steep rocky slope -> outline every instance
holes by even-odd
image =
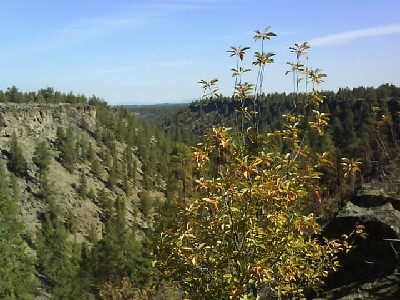
[[[117,182],[116,188],[110,189],[106,185],[109,169],[105,164],[103,152],[104,148],[95,138],[96,124],[96,109],[92,106],[80,104],[75,105],[69,104],[0,104],[0,147],[3,158],[7,159],[10,154],[10,145],[13,133],[17,136],[19,145],[27,161],[28,169],[26,176],[18,179],[22,217],[33,235],[40,222],[40,218],[45,206],[42,200],[38,197],[40,188],[37,168],[32,160],[34,153],[35,147],[39,141],[44,141],[48,144],[52,158],[50,165],[48,177],[49,185],[55,196],[55,201],[64,213],[64,218],[74,218],[77,222],[76,235],[70,237],[80,241],[95,231],[100,238],[103,228],[102,211],[98,204],[97,196],[103,189],[113,200],[119,195],[124,197],[127,210],[127,219],[144,227],[148,226],[144,218],[138,210],[139,193],[142,189],[137,182],[130,182],[132,189],[128,197]],[[99,175],[92,174],[89,161],[78,161],[73,172],[69,172],[62,164],[59,158],[60,154],[57,148],[57,132],[58,128],[72,128],[78,141],[83,140],[91,146],[100,166]],[[86,175],[87,185],[92,197],[82,198],[79,194],[79,188],[82,172]],[[117,142],[117,156],[120,162],[126,145]],[[140,160],[135,158],[137,168],[137,177],[140,182],[141,167]]]

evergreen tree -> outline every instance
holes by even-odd
[[[66,225],[68,226],[66,226],[69,232],[69,233],[74,234],[78,233],[77,232],[79,219],[78,218],[71,209],[67,214]],[[71,245],[74,246],[76,245]]]
[[[144,191],[140,193],[140,209],[143,215],[147,218],[149,215],[152,208],[153,201],[151,197],[147,191]]]
[[[40,187],[39,194],[41,198],[47,201],[52,197],[53,193],[52,187],[49,182],[47,175],[47,173],[45,173],[40,177],[39,182]]]
[[[136,182],[137,176],[138,163],[137,159],[133,159],[131,172],[130,174],[128,173],[130,176],[130,178],[133,182],[134,183]]]
[[[115,166],[113,165],[110,170],[108,176],[107,182],[106,184],[109,189],[114,190],[115,187],[118,181],[118,176],[117,171]]]
[[[80,195],[82,199],[86,199],[88,193],[88,189],[86,175],[84,171],[82,169],[80,177],[80,185],[78,190],[79,194]]]
[[[75,135],[72,128],[70,127],[69,127],[66,132],[64,137],[60,132],[60,137],[57,142],[59,145],[60,157],[64,167],[70,172],[74,172],[77,155],[75,145]]]
[[[101,173],[100,164],[98,159],[96,155],[93,155],[90,160],[91,173],[98,178],[101,178]]]
[[[65,226],[60,218],[61,214],[59,207],[50,198],[49,205],[49,209],[45,216],[45,217],[37,234],[37,254],[39,265],[39,271],[47,279],[49,291],[52,295],[52,299],[61,300],[69,300],[73,289],[73,284],[78,268],[76,261],[74,261],[73,256],[72,246],[67,238],[68,234]]]
[[[179,202],[184,202],[187,198],[191,196],[193,192],[192,181],[193,183],[192,174],[191,151],[189,147],[181,143],[177,143],[174,148],[171,154],[171,166],[170,175],[168,179],[168,189],[167,191],[168,195],[173,197]]]
[[[123,157],[123,161],[128,178],[132,178],[135,170],[133,168],[133,161],[132,150],[130,146],[127,146],[125,149]]]
[[[134,229],[128,226],[126,218],[126,212],[125,201],[121,197],[117,197],[113,209],[107,213],[111,216],[106,222],[103,238],[93,248],[89,258],[91,271],[91,275],[94,281],[92,286],[99,287],[109,282],[116,283],[120,282],[124,278],[128,278],[133,287],[141,288],[145,286],[149,279],[150,261],[142,247],[141,243],[136,240],[136,233]]]
[[[25,102],[25,98],[23,93],[19,91],[17,87],[13,86],[12,87],[8,87],[6,92],[5,93],[8,98],[8,102],[21,103]]]
[[[10,174],[11,192],[11,196],[14,201],[14,202],[19,203],[21,200],[21,193],[18,181],[18,177],[13,173]]]
[[[0,231],[0,298],[9,300],[20,299],[34,299],[33,295],[35,291],[37,284],[34,274],[34,259],[27,254],[27,247],[23,238],[26,230],[23,224],[19,219],[19,209],[17,204],[11,196],[9,191],[6,171],[3,162],[0,160],[0,218],[1,222]]]
[[[10,148],[10,157],[8,166],[10,170],[20,177],[25,176],[27,172],[27,162],[23,154],[23,152],[18,142],[18,139],[16,133],[14,132],[12,136]]]
[[[113,212],[113,203],[106,191],[103,188],[98,195],[98,197],[97,202],[99,207],[101,208],[102,214],[100,217],[101,217],[101,221],[104,223],[111,219]]]
[[[88,161],[92,161],[96,155],[94,150],[93,147],[92,143],[89,142],[85,153],[86,157],[86,158]]]
[[[33,159],[34,164],[37,166],[39,174],[40,177],[44,176],[44,174],[48,171],[51,160],[51,155],[49,150],[48,145],[45,141],[40,141],[36,144]]]
[[[104,150],[104,154],[105,152],[103,159],[105,166],[109,168],[110,170],[112,167],[113,158],[112,155],[110,153],[110,152],[107,148],[103,148]]]

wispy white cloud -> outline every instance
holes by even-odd
[[[138,3],[133,2],[133,4],[127,6],[115,12],[110,12],[110,15],[102,18],[91,18],[82,20],[75,23],[71,29],[75,32],[82,32],[84,35],[89,34],[101,34],[111,32],[115,30],[119,30],[128,29],[150,24],[156,20],[170,15],[175,12],[186,11],[200,9],[206,9],[223,3],[226,0],[158,0],[154,1],[138,1]]]
[[[207,9],[223,4],[225,0],[159,0],[155,1],[145,1],[129,5],[123,9],[103,18],[92,18],[81,20],[72,24],[71,28],[65,30],[65,34],[71,32],[70,36],[73,36],[77,39],[106,34],[122,30],[140,28],[147,26],[152,26],[156,21],[170,16],[176,12],[189,11],[201,9]]]
[[[128,66],[124,67],[116,67],[105,69],[96,70],[91,72],[93,76],[94,75],[107,75],[121,73],[125,73],[134,72],[140,70],[140,68],[136,66]]]
[[[193,64],[195,62],[188,60],[178,60],[176,61],[166,61],[153,64],[149,65],[153,68],[158,68],[156,67],[165,68],[171,68],[178,67],[182,66],[189,65]]]
[[[87,43],[89,40],[119,31],[137,28],[141,26],[145,26],[152,18],[156,17],[154,13],[144,11],[134,13],[127,15],[128,14],[77,20],[72,21],[63,27],[46,32],[29,40],[23,40],[16,44],[12,44],[7,48],[3,48],[0,54],[3,57],[13,57],[34,55],[38,53],[49,51],[63,47],[69,47],[83,42]]]
[[[226,0],[158,0],[154,1],[135,3],[111,12],[107,15],[99,17],[89,17],[85,19],[74,20],[60,28],[51,30],[29,40],[20,41],[18,44],[11,44],[9,47],[1,49],[0,54],[3,57],[14,57],[30,55],[40,53],[62,47],[67,47],[84,42],[86,43],[91,39],[93,39],[125,30],[132,30],[154,25],[159,20],[172,15],[176,12],[201,9],[206,9],[221,3]]]
[[[396,34],[400,33],[400,24],[392,24],[394,25],[383,26],[364,29],[358,30],[349,31],[336,34],[328,35],[316,38],[309,40],[309,44],[312,46],[326,46],[346,43],[358,39],[385,35]]]
[[[78,36],[99,35],[104,34],[118,30],[130,29],[150,25],[160,18],[164,18],[175,12],[200,9],[206,9],[216,5],[222,1],[220,0],[160,0],[156,1],[144,1],[138,4],[133,4],[127,7],[123,11],[119,11],[112,15],[102,18],[94,18],[82,20],[77,22],[72,26],[71,30],[73,34],[78,33]]]
[[[125,73],[141,71],[153,69],[159,69],[174,68],[193,64],[195,62],[188,60],[177,60],[175,61],[168,61],[152,62],[145,64],[143,64],[136,66],[117,67],[106,69],[98,70],[93,72],[94,75],[108,75],[112,74]]]

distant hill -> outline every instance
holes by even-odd
[[[179,111],[186,108],[191,104],[187,103],[165,103],[163,104],[141,105],[127,105],[119,106],[127,109],[127,110],[135,112],[138,116],[142,118],[146,118],[160,120],[169,116],[175,115]]]

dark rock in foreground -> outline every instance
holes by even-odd
[[[350,253],[343,255],[340,259],[343,267],[336,273],[332,274],[327,281],[327,291],[322,299],[400,299],[400,200],[397,189],[400,185],[381,187],[377,184],[369,184],[361,187],[345,204],[338,214],[324,229],[325,235],[331,237],[339,237],[343,234],[349,234],[353,232],[358,224],[364,225],[367,235],[365,239],[356,236],[352,241],[355,247]]]

